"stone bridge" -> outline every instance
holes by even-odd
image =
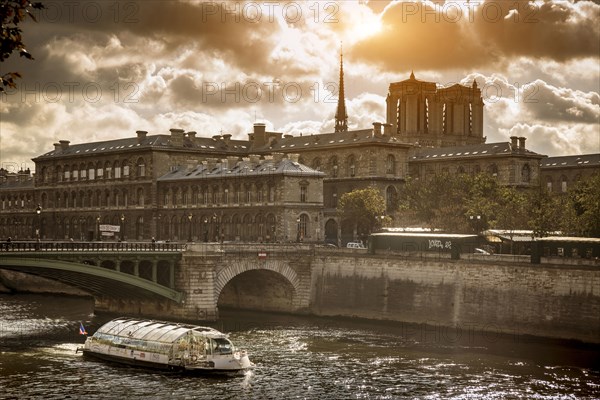
[[[0,269],[11,269],[46,276],[86,288],[94,295],[96,310],[127,314],[135,314],[164,319],[211,320],[218,318],[218,310],[227,307],[259,310],[399,321],[429,328],[414,328],[416,333],[442,338],[482,332],[499,332],[516,336],[531,335],[580,340],[600,344],[600,265],[598,260],[542,258],[540,264],[532,264],[529,256],[486,256],[463,254],[457,259],[448,254],[412,254],[402,253],[368,254],[364,249],[330,249],[300,244],[280,244],[200,243],[171,248],[149,248],[147,243],[139,248],[91,249],[60,248],[50,249],[37,248],[16,250],[0,253]]]

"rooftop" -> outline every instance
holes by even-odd
[[[542,159],[540,163],[540,167],[546,169],[556,168],[575,167],[583,167],[587,166],[592,167],[600,167],[600,153],[595,154],[577,155],[566,156],[550,157]]]

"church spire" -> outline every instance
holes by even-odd
[[[335,132],[344,132],[348,131],[347,120],[348,116],[347,115],[345,104],[344,84],[343,77],[343,53],[341,43],[340,46],[340,65],[339,88],[339,93],[337,109],[335,117]]]

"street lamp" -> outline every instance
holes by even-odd
[[[216,214],[213,214],[212,218],[214,237],[215,235],[215,242],[217,242],[219,241],[218,236],[219,238],[219,228],[218,219]]]
[[[300,227],[300,218],[299,216],[296,220],[297,224],[297,240],[295,241],[300,242],[300,234],[301,236]]]
[[[124,222],[126,218],[125,218],[124,214],[121,214],[120,218],[121,224],[121,239],[124,240],[125,240],[125,229]]]
[[[100,241],[101,239],[100,233],[100,229],[99,227],[101,218],[99,214],[96,218],[96,223],[97,223],[96,227],[97,241]]]
[[[192,242],[192,220],[193,216],[190,212],[187,217],[189,222],[189,231],[188,242]]]
[[[161,219],[162,215],[159,213],[157,217],[158,223],[156,228],[157,240],[160,240],[161,226]]]
[[[41,216],[42,208],[40,204],[38,204],[36,209],[37,221],[36,238],[39,242],[41,231]]]
[[[207,226],[208,220],[206,216],[203,221],[204,225],[204,242],[208,242],[208,230]]]
[[[84,219],[85,218],[81,217],[79,218],[80,236],[80,241],[83,241],[84,239],[83,227]]]

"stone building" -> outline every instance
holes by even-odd
[[[558,194],[567,192],[576,182],[590,177],[595,174],[600,174],[600,153],[592,154],[553,157],[548,157],[542,160],[541,165],[541,177],[540,182],[552,193]]]
[[[343,66],[340,58],[340,96],[337,106],[335,132],[295,136],[266,130],[265,123],[255,123],[246,140],[235,140],[228,134],[206,137],[179,129],[171,129],[169,134],[148,135],[147,131],[137,131],[136,137],[73,145],[65,139],[56,144],[53,150],[34,159],[36,166],[35,180],[28,174],[0,175],[0,235],[36,238],[37,231],[41,238],[92,240],[101,237],[100,225],[119,226],[118,238],[130,240],[156,240],[325,241],[343,244],[365,234],[355,221],[342,221],[337,211],[338,198],[352,190],[374,187],[380,191],[391,215],[407,176],[422,177],[444,172],[456,174],[486,172],[496,177],[502,184],[524,189],[544,183],[551,190],[563,189],[580,176],[579,170],[598,170],[598,155],[566,157],[556,161],[526,149],[525,138],[511,137],[510,142],[486,143],[483,134],[483,103],[477,83],[440,88],[436,83],[417,80],[412,73],[409,79],[391,84],[387,96],[387,123],[374,122],[369,129],[348,130],[343,85]],[[38,204],[43,211],[39,217],[34,211]]]
[[[119,231],[113,239],[146,240],[157,236],[164,240],[185,240],[188,225],[192,227],[192,240],[210,239],[197,224],[209,220],[214,224],[216,216],[222,225],[221,240],[321,240],[320,222],[322,207],[322,183],[324,174],[301,165],[291,156],[285,159],[282,154],[263,157],[249,156],[247,141],[230,140],[230,135],[208,138],[196,137],[196,133],[173,128],[169,135],[149,135],[144,131],[138,131],[136,137],[102,142],[74,144],[62,139],[53,150],[34,159],[37,172],[34,179],[28,174],[21,174],[0,184],[0,232],[4,237],[54,239],[95,240],[101,237],[100,225],[119,226]],[[226,202],[226,190],[232,189],[232,199]],[[240,194],[244,189],[244,202],[233,196]],[[190,164],[195,165],[193,174],[188,175]],[[238,208],[237,213],[227,213],[228,208]],[[39,216],[35,210],[39,206],[42,211]],[[195,224],[189,224],[190,214]],[[211,234],[210,241],[218,238]]]

